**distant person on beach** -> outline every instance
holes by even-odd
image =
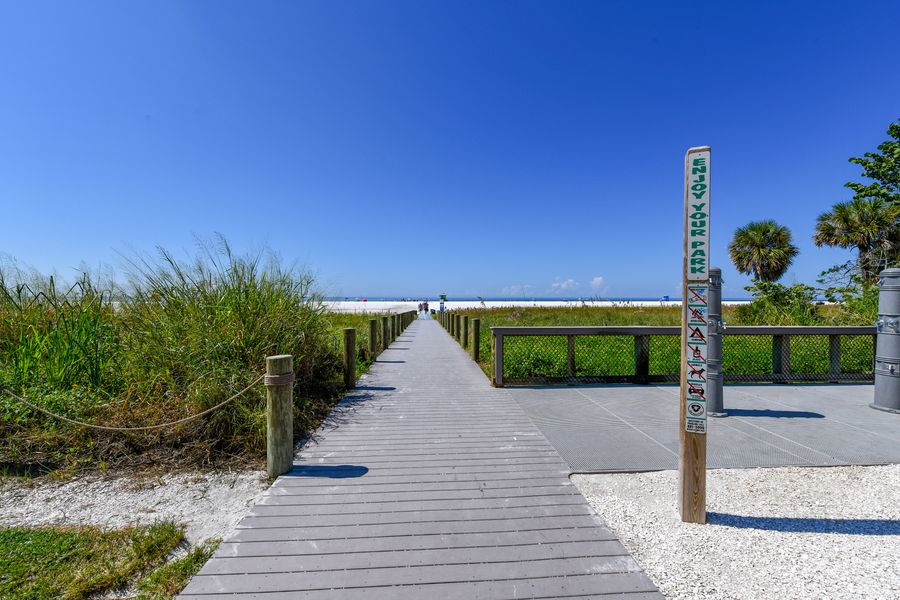
[[[421,303],[418,304],[417,312],[421,313],[423,309],[423,304]]]
[[[427,301],[424,304],[424,312],[428,313],[429,311],[429,305]]]

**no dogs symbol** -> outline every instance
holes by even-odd
[[[701,403],[696,402],[692,402],[688,404],[688,411],[691,416],[698,417],[703,415],[705,411],[705,406]]]

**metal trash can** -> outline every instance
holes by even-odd
[[[900,413],[900,269],[887,269],[881,272],[878,310],[879,314],[876,324],[877,336],[875,359],[875,379],[874,402],[869,405],[873,408],[890,412]]]

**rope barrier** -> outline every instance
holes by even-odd
[[[32,403],[20,396],[5,387],[0,388],[5,394],[19,401],[33,409],[51,417],[76,425],[100,430],[126,432],[155,430],[176,425],[193,420],[217,410],[243,395],[264,379],[265,376],[260,376],[249,385],[229,398],[212,407],[194,415],[166,423],[148,426],[134,427],[114,427],[87,423],[56,414]]]

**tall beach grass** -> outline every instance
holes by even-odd
[[[341,392],[341,353],[334,343],[335,327],[309,272],[283,264],[273,253],[236,254],[222,238],[200,244],[192,260],[181,260],[164,248],[152,255],[129,257],[125,282],[119,286],[86,274],[70,286],[61,287],[55,278],[26,276],[22,270],[7,270],[0,282],[0,379],[7,385],[47,409],[80,420],[122,427],[152,425],[193,415],[220,402],[251,383],[263,372],[266,355],[291,354],[295,357],[295,434],[300,438],[316,427]],[[43,462],[62,465],[80,461],[114,465],[129,461],[153,463],[204,464],[260,460],[265,454],[265,391],[260,384],[239,399],[208,416],[168,429],[137,433],[111,434],[69,425],[40,414],[7,397],[0,398],[0,463]]]

